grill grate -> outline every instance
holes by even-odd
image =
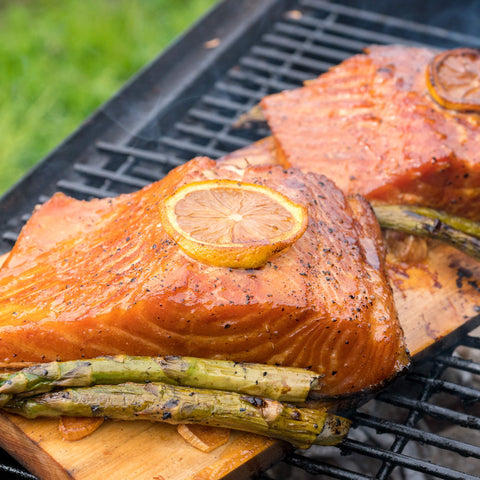
[[[259,475],[257,480],[285,478],[286,467],[290,478],[299,478],[295,475],[299,469],[320,478],[357,479],[422,478],[461,479],[478,479],[480,468],[480,422],[478,404],[480,396],[478,375],[480,365],[479,338],[471,334],[465,336],[456,348],[442,353],[424,363],[416,365],[412,372],[351,415],[355,428],[340,448],[333,451],[315,446],[307,452],[296,452],[287,457],[282,465],[273,467],[268,473]],[[477,359],[460,358],[467,352]]]
[[[414,13],[425,23],[431,13],[444,11],[438,2],[427,2],[421,7],[414,1],[362,2],[363,10],[348,5],[348,1],[332,3],[321,0],[237,2],[227,0],[177,44],[136,79],[92,119],[95,134],[86,125],[48,158],[29,176],[2,199],[4,226],[0,246],[1,252],[10,249],[35,204],[42,203],[57,189],[80,199],[112,196],[133,191],[163,176],[171,169],[199,154],[217,158],[269,134],[263,125],[240,129],[234,127],[235,121],[267,94],[297,87],[372,43],[398,43],[450,48],[460,45],[480,48],[480,37],[448,30],[447,14],[441,16],[437,25],[415,22]],[[305,478],[356,479],[467,479],[480,478],[480,413],[479,408],[480,340],[474,331],[464,335],[455,347],[415,366],[414,371],[350,415],[356,425],[341,447],[324,447],[294,452],[281,463],[258,475],[258,479]],[[216,36],[221,39],[217,49],[204,49],[198,62],[192,61],[193,78],[183,73],[180,93],[164,102],[158,92],[166,92],[155,83],[154,74],[165,69],[170,57],[183,58],[178,52],[185,48],[186,55],[202,42]],[[34,478],[4,454],[0,457],[2,478]],[[389,7],[391,11],[407,13],[409,20],[386,14]],[[479,4],[468,12],[474,17],[480,15]],[[240,17],[241,26],[229,24],[235,16]],[[480,322],[479,318],[469,324],[471,329]],[[225,9],[230,9],[230,17],[224,17]]]

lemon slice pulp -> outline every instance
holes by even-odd
[[[308,221],[307,209],[277,191],[264,186],[229,180],[210,180],[187,184],[179,189],[164,201],[161,210],[162,224],[166,231],[186,254],[199,261],[210,265],[244,269],[257,268],[265,264],[272,255],[279,252],[295,242],[305,231]]]
[[[442,52],[434,57],[427,67],[427,87],[430,94],[437,103],[446,108],[462,111],[480,111],[480,51],[472,48],[456,48],[458,49],[449,50]]]

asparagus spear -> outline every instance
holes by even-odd
[[[381,227],[396,230],[415,235],[436,239],[447,243],[453,246],[476,259],[480,260],[480,224],[459,217],[451,216],[446,213],[424,208],[391,205],[373,206],[373,209]]]
[[[480,239],[480,223],[464,218],[448,214],[442,211],[424,207],[415,206],[411,206],[407,209],[420,215],[428,217],[433,219],[437,219],[443,223],[449,225],[455,229]]]
[[[255,396],[243,395],[238,393],[173,386],[160,383],[149,384],[136,384],[106,385],[82,388],[71,388],[55,392],[46,393],[31,397],[14,397],[4,408],[8,411],[29,418],[67,416],[100,417],[123,420],[140,420],[161,421],[173,424],[192,423],[229,428],[260,434],[287,441],[296,446],[307,448],[313,444],[324,445],[333,445],[339,443],[349,430],[350,420],[329,414],[323,409],[300,408]]]
[[[29,367],[14,373],[0,375],[0,406],[8,401],[8,395],[23,393],[45,392],[61,387],[81,387],[102,384],[117,384],[127,382],[162,382],[167,384],[232,391],[266,397],[271,399],[296,403],[305,401],[311,388],[317,388],[321,375],[303,369],[254,364],[241,364],[228,361],[202,359],[190,357],[169,356],[159,357],[135,357],[121,355],[110,357],[101,357],[88,360],[46,363]]]

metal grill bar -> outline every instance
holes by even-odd
[[[298,52],[312,54],[316,56],[321,56],[331,60],[335,64],[339,63],[349,57],[351,53],[319,45],[314,46],[310,44],[306,45],[303,42],[294,40],[283,36],[273,34],[269,34],[264,37],[265,42],[276,47],[283,47],[296,50]],[[308,59],[302,59],[300,58],[295,60],[295,63],[313,68],[317,71],[322,71],[324,63],[320,62],[308,61]],[[308,38],[309,42],[311,42],[313,38]]]
[[[264,94],[256,90],[253,90],[237,86],[238,85],[228,84],[224,82],[219,82],[214,86],[219,90],[228,93],[232,95],[242,97],[247,100],[254,99],[257,101],[261,100],[263,98]]]
[[[311,69],[311,73],[309,74],[309,78],[317,77],[316,72],[325,71],[329,68],[335,65],[336,61],[331,63],[323,61],[318,60],[314,60],[310,58],[300,57],[296,55],[286,53],[278,52],[274,50],[269,50],[265,48],[261,49],[264,56],[268,56],[269,59],[276,59],[284,61],[288,60],[295,68],[301,67],[307,69]],[[306,75],[302,71],[299,75]],[[346,54],[345,57],[349,57]]]
[[[410,439],[408,436],[397,436],[390,449],[393,454],[401,454],[409,443]],[[377,477],[380,480],[387,480],[398,465],[394,462],[388,461],[383,464],[378,472]],[[405,424],[408,427],[415,427],[422,417],[422,412],[414,409],[410,409]],[[428,385],[420,395],[419,401],[428,402],[432,392],[430,387]],[[434,365],[430,372],[431,376],[434,378],[439,378],[443,371],[443,366]]]
[[[362,51],[368,44],[367,42],[362,42],[339,36],[326,34],[324,30],[313,30],[302,27],[296,24],[278,23],[275,29],[278,34],[302,37],[303,38],[309,38],[321,44],[324,43],[339,46],[349,49],[353,52]],[[316,53],[316,49],[312,48],[313,53]],[[327,30],[329,26],[325,26],[325,30]],[[300,20],[301,23],[302,18]]]
[[[231,118],[212,112],[206,112],[200,109],[194,108],[189,111],[189,117],[195,119],[200,120],[204,120],[210,123],[216,124],[224,126],[229,126],[231,122]]]
[[[204,128],[186,124],[180,123],[176,125],[177,130],[186,133],[194,135],[198,137],[223,142],[232,146],[232,149],[239,148],[249,145],[252,142],[248,139],[245,139],[222,133],[219,134],[210,130]]]
[[[346,439],[341,448],[349,452],[354,452],[374,458],[378,458],[396,465],[408,468],[412,470],[433,475],[439,478],[450,480],[478,480],[478,477],[463,473],[449,468],[436,465],[418,458],[413,458],[409,456],[392,452],[384,449],[370,446],[354,440]]]
[[[209,106],[217,107],[225,110],[229,110],[234,112],[245,109],[245,105],[242,103],[223,98],[219,98],[209,95],[205,95],[202,100],[205,104]]]
[[[436,361],[440,364],[451,367],[468,372],[476,374],[480,374],[480,364],[473,361],[467,360],[461,358],[445,355],[440,355],[436,357]]]
[[[304,456],[293,454],[286,459],[285,463],[295,466],[311,474],[316,475],[322,474],[331,476],[331,478],[346,480],[373,480],[375,477],[359,474],[352,471],[323,463],[310,458],[306,459]]]
[[[184,139],[179,139],[168,137],[162,137],[161,140],[162,143],[169,146],[174,147],[180,151],[185,152],[190,156],[202,155],[211,157],[216,158],[220,157],[224,155],[229,152],[226,150],[221,150],[209,147],[205,145],[200,145],[197,143],[192,143],[191,141]]]
[[[228,75],[232,79],[243,82],[247,82],[252,83],[263,86],[265,88],[274,92],[279,91],[291,89],[299,86],[299,83],[292,83],[279,80],[272,78],[267,78],[257,75],[252,72],[248,72],[237,70],[231,70]]]
[[[113,190],[110,190],[104,187],[94,187],[89,185],[81,184],[80,183],[66,180],[60,180],[58,183],[58,187],[63,191],[68,193],[78,198],[104,198],[117,196],[121,192],[117,192]]]
[[[304,15],[297,22],[307,26],[315,27],[321,32],[315,35],[318,41],[322,40],[324,34],[326,40],[332,43],[344,46],[352,47],[354,42],[350,39],[358,39],[356,43],[360,44],[357,51],[362,50],[366,45],[374,43],[385,44],[401,44],[413,46],[418,45],[418,42],[409,41],[408,38],[384,34],[376,31],[369,30],[335,22],[326,21],[322,19],[318,19],[312,16]],[[330,31],[340,34],[332,36],[322,33],[325,31]],[[337,43],[337,38],[339,39]]]
[[[32,480],[38,480],[37,477],[22,469],[8,466],[9,465],[1,465],[0,463],[0,471],[2,474],[2,478],[9,477],[13,477],[17,479]]]
[[[467,35],[422,23],[405,20],[401,18],[381,14],[366,10],[346,6],[339,3],[332,3],[322,0],[300,0],[300,5],[305,6],[312,7],[316,9],[326,9],[326,10],[358,19],[366,20],[383,26],[394,27],[404,31],[409,31],[428,35],[440,38],[448,38],[449,40],[465,44],[470,44],[480,46],[480,40],[478,37]]]
[[[138,178],[122,174],[118,172],[112,172],[101,168],[97,168],[88,165],[76,164],[75,166],[75,170],[80,173],[90,176],[122,183],[129,186],[137,188],[142,188],[148,183]]]
[[[444,437],[440,435],[422,431],[412,427],[377,418],[363,413],[355,413],[355,422],[356,424],[371,428],[378,432],[385,433],[391,433],[405,437],[422,443],[432,445],[447,450],[454,451],[462,455],[480,458],[480,447]]]
[[[156,181],[163,176],[163,172],[158,170],[159,169],[143,166],[135,166],[133,167],[132,168],[132,173],[135,174],[140,177],[152,181],[150,182]]]
[[[2,234],[2,239],[10,242],[13,244],[16,240],[18,236],[19,235],[15,232],[8,230]]]
[[[319,20],[310,16],[304,16],[298,21],[307,26],[315,26],[316,28],[341,34],[338,36],[345,36],[350,39],[354,38],[361,42],[361,46],[358,51],[362,50],[367,45],[374,43],[385,44],[385,45],[390,44],[400,43],[404,45],[416,46],[420,43],[408,40],[408,38],[391,35],[386,34],[337,22],[333,23],[327,22],[323,20]]]
[[[134,157],[159,163],[163,165],[168,163],[173,167],[183,164],[185,161],[184,159],[176,158],[159,153],[127,146],[117,145],[100,141],[96,143],[97,148],[101,151],[128,156],[134,156]]]
[[[251,68],[269,75],[278,75],[283,78],[289,78],[287,79],[297,80],[299,85],[306,80],[315,76],[313,72],[308,73],[295,71],[283,66],[281,68],[277,65],[270,64],[264,61],[248,57],[241,59],[240,64],[243,66]],[[254,53],[260,56],[264,53],[266,57],[269,52],[273,55],[278,55],[272,51],[262,47],[254,48]],[[279,58],[282,54],[278,54]]]
[[[420,375],[415,374],[411,374],[408,378],[409,381],[414,381],[424,385],[427,385],[436,391],[444,391],[455,395],[463,399],[470,401],[480,401],[480,391],[476,389],[469,387],[438,379],[430,378]]]
[[[390,393],[382,393],[376,398],[380,400],[399,407],[408,408],[436,418],[449,421],[451,423],[470,428],[480,429],[480,418],[454,411],[450,409],[430,404],[424,401],[414,400],[398,394]]]
[[[460,343],[465,346],[477,349],[480,349],[480,337],[473,337],[469,335],[465,335],[464,337],[460,339],[459,343]]]

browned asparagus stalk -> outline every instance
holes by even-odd
[[[350,420],[329,414],[323,409],[299,408],[259,397],[229,392],[175,386],[158,383],[143,384],[127,384],[81,388],[72,388],[25,398],[15,396],[4,408],[8,411],[28,418],[65,416],[102,417],[124,420],[146,420],[173,423],[193,423],[235,429],[259,434],[287,441],[298,447],[307,448],[313,444],[324,445],[333,445],[339,443],[347,433],[350,425]]]
[[[446,213],[427,208],[411,206],[387,205],[379,205],[373,207],[376,216],[381,227],[399,231],[410,234],[439,240],[449,244],[462,251],[475,259],[480,260],[480,224],[467,219],[453,216]]]
[[[265,397],[276,400],[300,403],[306,400],[311,389],[317,389],[321,375],[304,369],[255,364],[243,364],[227,361],[174,356],[154,357],[135,357],[120,355],[111,357],[100,357],[95,359],[63,362],[53,362],[31,366],[17,372],[0,376],[0,406],[8,401],[10,394],[47,392],[56,388],[73,387],[81,387],[104,384],[159,382],[175,385],[231,391]]]

